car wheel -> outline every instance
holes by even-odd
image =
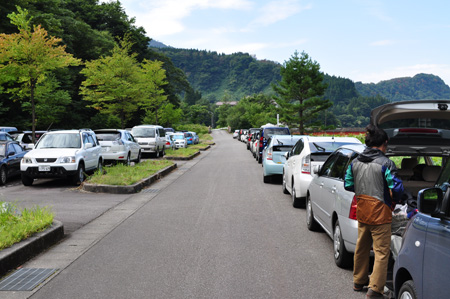
[[[103,174],[103,164],[102,160],[99,160],[97,167],[97,171],[102,174]]]
[[[126,166],[130,166],[131,164],[131,160],[130,153],[128,153],[127,158],[124,162],[124,163]]]
[[[303,208],[305,207],[304,203],[305,205],[304,201],[300,200],[302,199],[296,196],[296,192],[294,186],[294,182],[292,185],[291,196],[292,194],[293,207],[298,208]]]
[[[160,155],[159,148],[157,148],[155,154],[155,158],[159,158],[159,153]]]
[[[84,165],[81,163],[80,163],[77,169],[76,174],[73,175],[72,180],[72,184],[75,185],[81,184],[84,180]]]
[[[165,155],[165,148],[164,146],[161,153],[161,157],[164,157]]]
[[[1,166],[0,173],[0,185],[5,185],[7,180],[7,171],[5,166],[3,166],[2,168]]]
[[[417,297],[417,293],[413,280],[408,280],[403,283],[400,289],[398,296],[399,299],[416,299]]]
[[[258,163],[260,163],[261,165],[262,161],[262,156],[260,155],[258,155]]]
[[[139,151],[138,153],[137,160],[136,158],[135,163],[140,163],[141,161],[141,151]]]
[[[21,179],[24,186],[31,186],[33,183],[34,179],[22,173],[21,175]]]
[[[319,225],[314,218],[314,214],[313,213],[311,200],[309,194],[307,195],[306,204],[306,220],[307,228],[311,231],[318,231],[319,229]]]
[[[284,194],[289,194],[289,193],[286,187],[286,181],[285,176],[283,171],[282,182],[282,190]]]
[[[267,176],[263,175],[263,179],[264,183],[270,183],[271,181],[271,176]]]
[[[352,255],[346,250],[340,227],[339,220],[337,220],[334,227],[333,239],[334,255],[335,262],[338,267],[343,268],[347,268],[351,265],[352,259]]]

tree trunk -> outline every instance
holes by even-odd
[[[31,79],[30,82],[30,94],[32,109],[32,143],[35,144],[35,134],[36,122],[35,104],[34,93],[36,85],[37,80],[35,79]]]

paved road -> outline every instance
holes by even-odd
[[[332,242],[326,234],[309,232],[305,224],[305,210],[293,208],[289,196],[282,193],[280,184],[263,184],[261,166],[255,162],[243,143],[234,140],[224,131],[215,131],[213,135],[216,143],[214,147],[151,187],[153,191],[122,198],[110,197],[120,202],[110,210],[90,223],[74,231],[69,239],[24,266],[29,267],[50,268],[55,267],[61,270],[45,284],[33,292],[4,292],[5,298],[111,298],[364,298],[364,294],[352,292],[352,271],[338,268],[334,263],[332,253]],[[83,207],[89,209],[90,201],[100,195],[87,194]],[[64,189],[61,193],[71,192]]]

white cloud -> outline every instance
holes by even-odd
[[[307,10],[312,8],[312,5],[302,6],[299,0],[285,0],[281,1],[276,1],[270,2],[261,8],[259,12],[259,17],[252,22],[251,27],[258,26],[267,26],[278,22],[286,19],[302,11]]]

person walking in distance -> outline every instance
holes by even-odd
[[[353,282],[353,290],[362,291],[365,285],[369,287],[365,298],[383,298],[385,283],[386,285],[388,263],[390,252],[392,210],[396,203],[400,202],[404,191],[402,180],[397,177],[397,170],[394,162],[385,156],[387,147],[388,137],[385,131],[370,124],[366,129],[365,143],[367,147],[349,166],[346,172],[344,186],[346,190],[355,192],[357,203],[358,235],[354,257]],[[368,276],[370,255],[370,251],[372,247],[375,255],[373,270],[370,276],[370,281]]]

